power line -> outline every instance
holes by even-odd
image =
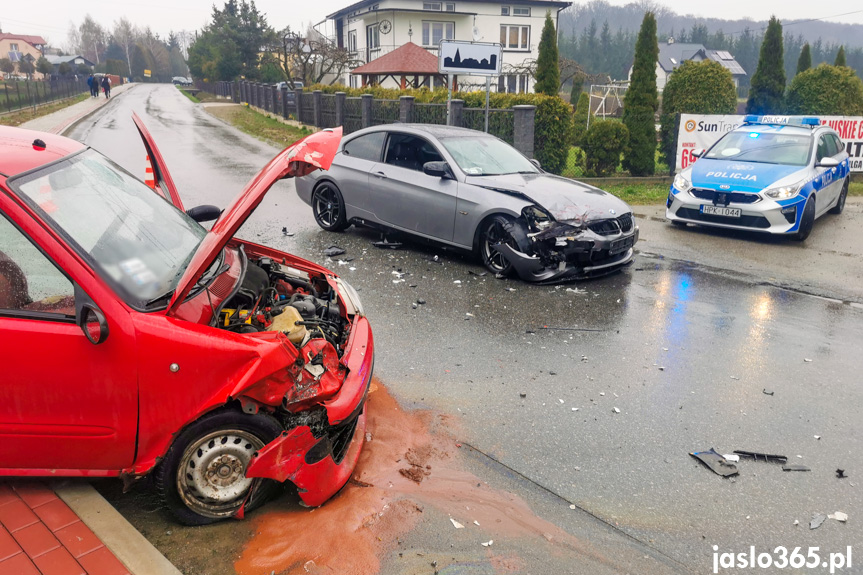
[[[832,18],[837,18],[854,14],[863,13],[863,10],[850,11],[851,12],[818,18],[809,19],[805,20],[793,21],[786,24],[782,24],[783,29],[791,26],[813,22],[826,20]],[[743,33],[747,31],[752,31],[751,27],[746,29],[726,34],[731,36]],[[754,29],[757,31],[762,30],[766,30],[767,26]]]

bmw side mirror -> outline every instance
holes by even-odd
[[[825,157],[816,163],[816,167],[830,168],[834,168],[840,165],[840,161],[832,157]]]
[[[530,163],[534,165],[536,168],[541,170],[541,164],[539,160],[535,159],[529,159]]]
[[[108,324],[104,315],[95,305],[88,303],[84,303],[79,310],[78,321],[79,325],[83,332],[90,342],[96,345],[100,344],[107,339],[109,332]]]
[[[222,210],[216,206],[210,205],[200,205],[186,210],[186,214],[198,223],[208,222],[218,219],[221,214]]]
[[[434,161],[430,162],[426,162],[423,166],[423,173],[435,177],[446,179],[454,179],[454,178],[447,163],[443,161]]]

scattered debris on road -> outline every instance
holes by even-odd
[[[390,242],[386,238],[380,241],[372,242],[372,246],[383,249],[392,249],[394,250],[402,248],[404,245],[400,242]]]
[[[613,407],[613,413],[620,413],[620,409],[616,407]]]
[[[788,457],[781,455],[775,455],[757,452],[752,452],[740,450],[735,450],[734,453],[743,457],[751,458],[757,461],[761,460],[767,462],[784,464],[787,463]]]
[[[828,518],[836,520],[840,522],[847,522],[848,516],[848,515],[843,512],[839,511],[834,512],[836,513],[830,514],[829,513]]]
[[[840,479],[848,477],[844,469],[837,469],[836,472],[836,477]]]
[[[827,517],[823,514],[817,512],[812,518],[809,525],[811,530],[816,529],[821,526]]]
[[[463,529],[464,527],[465,526],[452,518],[450,518],[450,520],[453,526],[457,529]]]
[[[323,250],[323,254],[328,257],[333,257],[343,254],[347,251],[341,247],[335,246],[331,246]]]
[[[808,358],[804,358],[804,362],[808,363],[813,361],[813,360]]]
[[[492,546],[493,542],[493,540],[489,540],[488,542],[482,542],[481,545],[485,547],[487,547]]]
[[[773,390],[769,390],[765,388],[766,389],[763,389],[762,393],[769,396],[773,396],[775,392]]]
[[[731,454],[723,454],[723,456],[727,461],[735,463],[740,461],[740,457],[739,455]]]
[[[810,467],[800,464],[791,464],[785,463],[782,468],[783,471],[811,471]]]
[[[707,451],[689,453],[691,456],[697,459],[717,474],[724,477],[728,477],[739,473],[736,465],[728,461],[720,454],[716,452],[714,448]]]

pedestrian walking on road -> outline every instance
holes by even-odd
[[[111,82],[108,76],[103,76],[103,78],[101,84],[103,90],[105,94],[106,99],[110,97]]]
[[[90,97],[98,97],[98,93],[99,89],[98,86],[98,82],[91,73],[87,79],[87,83],[89,87],[90,91]]]

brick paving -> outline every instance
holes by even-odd
[[[13,480],[0,482],[0,575],[130,575],[128,570],[83,522],[69,506],[59,498],[50,487],[39,481]]]

